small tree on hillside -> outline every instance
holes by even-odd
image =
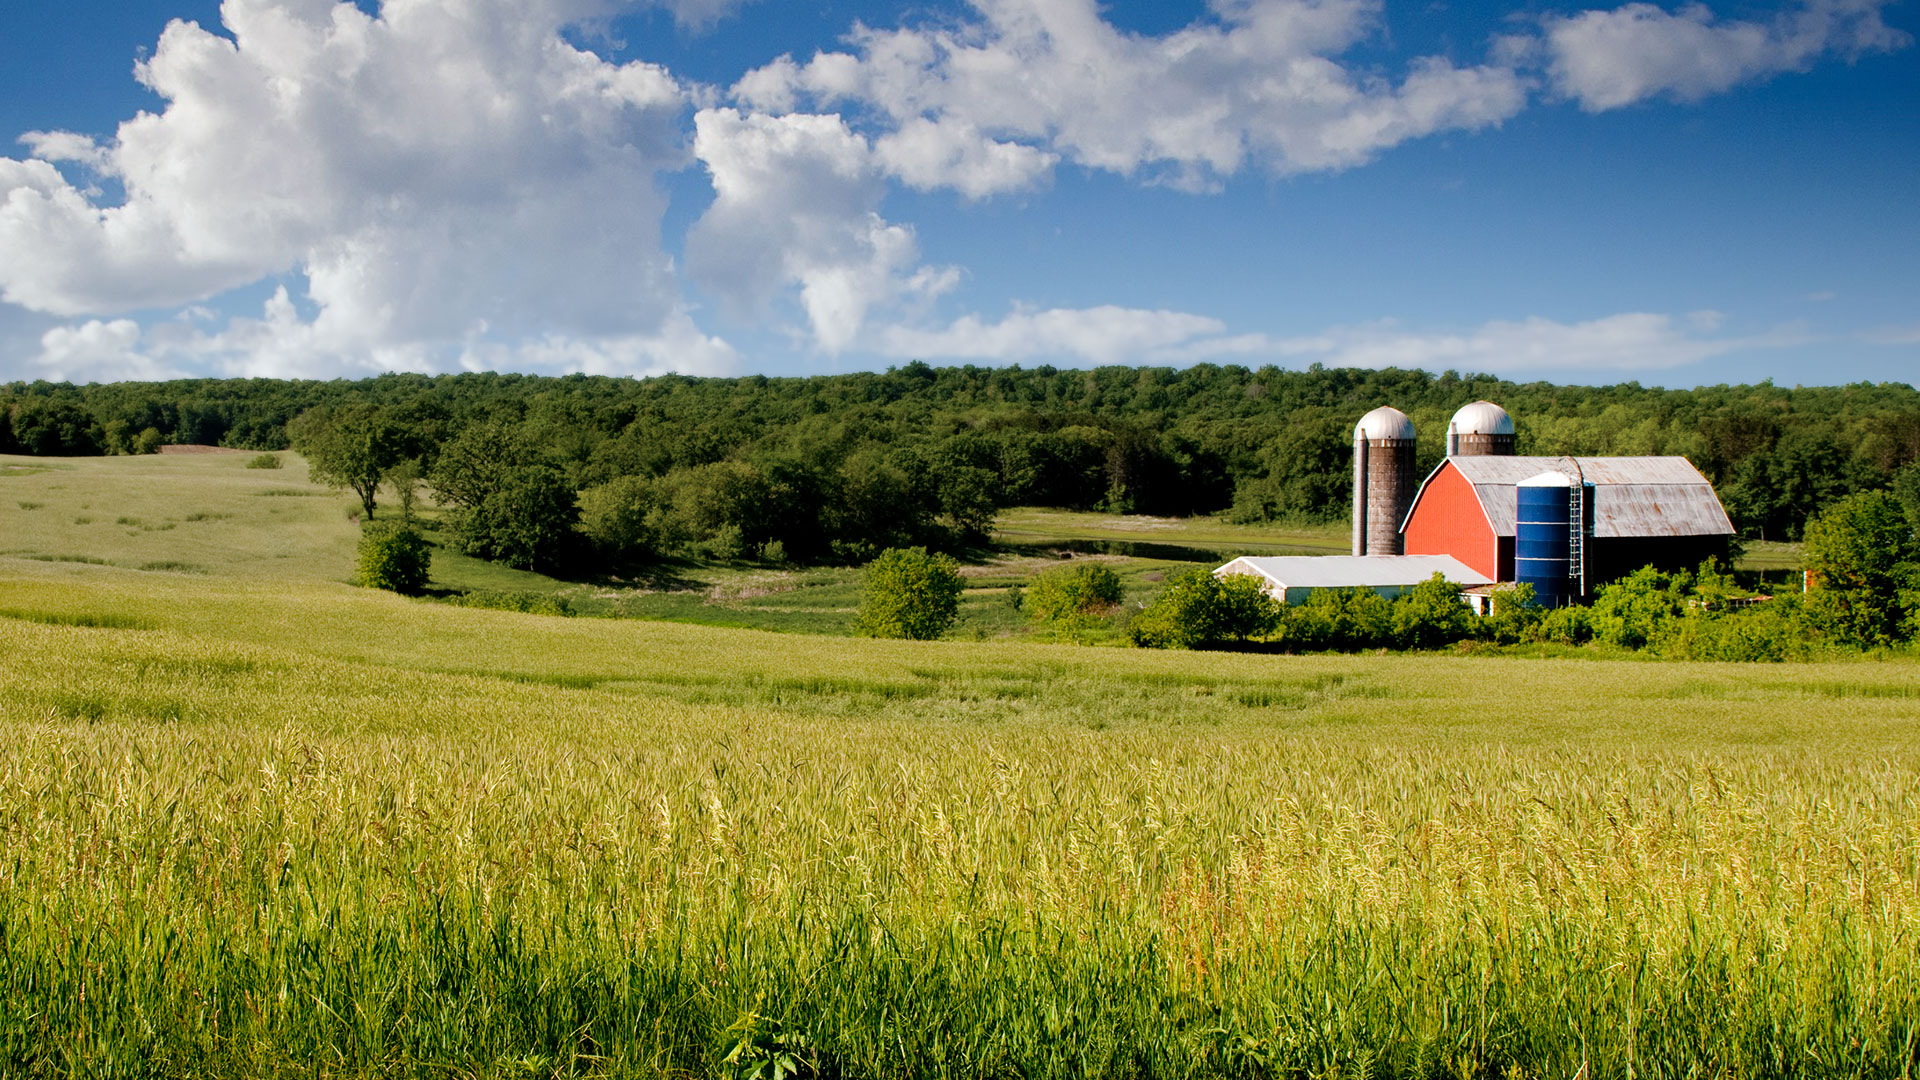
[[[1809,622],[1837,640],[1862,646],[1889,644],[1913,636],[1912,616],[1920,596],[1920,573],[1913,525],[1897,498],[1881,491],[1856,495],[1833,504],[1808,523],[1805,534],[1804,565],[1811,581],[1804,611]]]
[[[948,629],[957,617],[959,599],[964,587],[957,562],[949,556],[929,553],[920,548],[894,548],[883,552],[868,565],[866,572],[866,592],[856,628],[866,636],[926,640],[936,639]]]
[[[367,404],[355,404],[332,408],[320,405],[301,414],[288,425],[288,435],[295,449],[308,459],[311,480],[334,488],[351,490],[359,497],[369,520],[375,512],[375,495],[391,469],[407,456],[406,434],[383,407]]]
[[[1217,576],[1201,567],[1171,575],[1161,596],[1129,624],[1128,637],[1136,646],[1162,648],[1207,648],[1272,634],[1284,617],[1283,606],[1264,591],[1261,580],[1250,575]]]
[[[1098,563],[1085,562],[1052,568],[1040,574],[1025,591],[1022,605],[1034,618],[1046,621],[1074,620],[1104,615],[1120,604],[1123,598],[1123,587],[1118,574],[1109,567]]]
[[[660,519],[664,511],[657,486],[650,478],[639,476],[619,476],[610,482],[583,490],[579,498],[581,531],[602,555],[615,559],[648,558],[658,554],[662,529]]]
[[[410,526],[368,522],[364,527],[358,551],[359,579],[364,586],[415,595],[424,590],[430,578],[430,550],[423,536]]]

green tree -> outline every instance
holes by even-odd
[[[424,590],[429,580],[431,555],[425,538],[411,526],[369,522],[364,525],[358,551],[358,577],[364,586],[415,595]]]
[[[1903,507],[1913,528],[1920,531],[1920,462],[1915,462],[1902,467],[1893,474],[1890,486],[1890,491]]]
[[[1920,585],[1916,578],[1916,562],[1920,560],[1913,527],[1898,499],[1884,491],[1855,495],[1832,505],[1807,524],[1802,560],[1810,583],[1804,611],[1809,622],[1838,641],[1863,646],[1882,645],[1909,638],[1913,635],[1912,615]]]
[[[943,554],[930,554],[922,548],[891,548],[878,555],[866,568],[865,594],[857,625],[859,632],[874,637],[932,640],[942,635],[955,621],[964,584],[957,561]]]
[[[336,407],[320,406],[303,413],[287,426],[294,448],[309,460],[310,479],[325,486],[353,491],[360,499],[368,519],[375,513],[375,495],[391,469],[407,456],[407,435],[382,406],[360,403]]]
[[[1590,611],[1588,620],[1594,640],[1601,643],[1636,649],[1643,648],[1653,642],[1666,627],[1668,621],[1685,613],[1685,600],[1691,581],[1687,575],[1670,576],[1651,567],[1644,567],[1620,580],[1600,587]]]
[[[575,536],[578,509],[575,491],[565,474],[521,428],[498,418],[470,426],[441,449],[430,481],[438,498],[452,508],[447,521],[454,541],[463,552],[520,569],[551,568],[563,561]]]
[[[1495,589],[1490,599],[1491,613],[1479,621],[1478,628],[1486,639],[1499,644],[1515,644],[1532,638],[1544,614],[1537,603],[1534,585],[1522,582],[1503,585]]]
[[[69,402],[29,398],[12,408],[10,420],[12,439],[22,453],[41,456],[91,456],[102,453],[103,430],[87,410]]]
[[[1254,576],[1238,574],[1220,577],[1202,567],[1171,575],[1161,596],[1129,624],[1128,637],[1136,646],[1162,648],[1205,648],[1254,639],[1274,632],[1284,616],[1283,606],[1265,592],[1263,582]]]
[[[1394,645],[1393,626],[1394,604],[1371,588],[1322,588],[1313,590],[1302,604],[1290,611],[1286,627],[1288,646],[1302,650],[1351,650],[1385,647]]]
[[[1265,447],[1260,460],[1265,475],[1243,477],[1236,490],[1230,519],[1238,522],[1260,522],[1278,520],[1318,521],[1336,519],[1346,513],[1351,489],[1352,431],[1355,418],[1342,415],[1307,414],[1298,418],[1284,434]]]
[[[1431,578],[1396,597],[1392,603],[1392,634],[1402,648],[1435,648],[1464,639],[1473,632],[1475,616],[1460,595],[1459,586],[1448,581],[1437,572]]]
[[[1050,568],[1039,575],[1024,592],[1023,606],[1034,618],[1046,621],[1074,620],[1108,613],[1123,601],[1123,587],[1118,574],[1108,566],[1091,561]]]
[[[663,511],[656,484],[646,477],[621,476],[607,483],[584,490],[580,496],[581,532],[602,554],[615,559],[646,558],[658,554],[661,531],[660,517]]]

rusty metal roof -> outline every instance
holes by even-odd
[[[1440,468],[1454,467],[1473,487],[1496,535],[1509,537],[1515,533],[1516,485],[1547,471],[1560,471],[1594,486],[1594,536],[1601,538],[1731,535],[1735,530],[1709,482],[1685,457],[1553,457],[1471,456],[1449,458]]]

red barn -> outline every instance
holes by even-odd
[[[1494,581],[1513,581],[1517,485],[1544,472],[1561,472],[1581,484],[1589,502],[1585,549],[1586,582],[1595,586],[1649,564],[1669,571],[1690,568],[1710,556],[1724,556],[1735,530],[1708,481],[1684,457],[1607,457],[1601,458],[1474,456],[1448,458],[1423,482],[1401,527],[1406,555],[1449,555]]]

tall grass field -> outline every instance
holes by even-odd
[[[544,617],[406,599],[346,585],[354,528],[335,499],[255,494],[302,482],[214,457],[145,467],[152,506],[108,505],[123,464],[0,476],[0,695],[0,1077],[1118,1077],[1908,1077],[1920,1060],[1920,669],[1901,661],[1749,666],[1443,655],[1292,657],[1120,650],[1010,641],[884,642],[657,621]],[[235,516],[89,536],[73,518],[183,519],[191,512]],[[164,548],[193,525],[232,530],[228,544]],[[278,504],[302,504],[275,558]]]

